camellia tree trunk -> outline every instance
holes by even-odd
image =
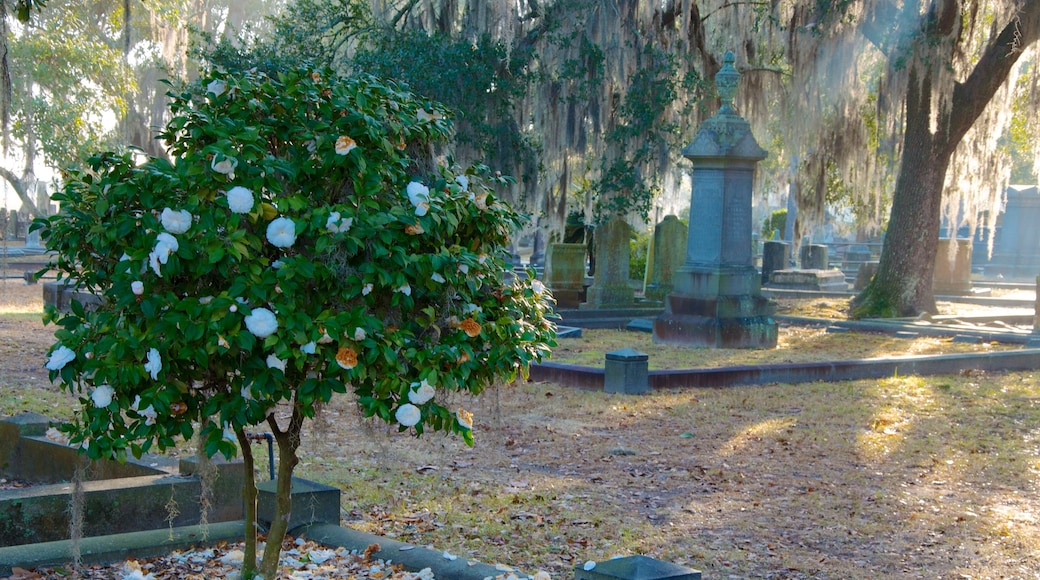
[[[933,47],[930,54],[911,64],[905,103],[905,123],[903,157],[896,183],[889,223],[877,273],[869,285],[852,301],[853,318],[911,316],[936,310],[932,286],[941,220],[941,209],[944,183],[954,151],[1016,65],[1022,52],[1040,37],[1040,1],[1021,2],[1017,13],[986,46],[974,68],[963,82],[954,82],[952,96],[941,94],[942,88],[937,82],[935,58],[950,57],[953,49],[925,38],[918,46]],[[950,2],[939,8],[926,35],[949,35],[959,19],[959,11]]]

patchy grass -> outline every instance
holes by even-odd
[[[588,366],[603,367],[606,352],[628,347],[649,355],[648,363],[650,370],[694,368],[713,368],[730,366],[879,358],[898,356],[982,352],[1020,348],[1020,345],[954,343],[951,338],[919,336],[913,339],[904,339],[878,333],[827,333],[825,328],[819,327],[781,326],[776,349],[718,349],[663,345],[654,343],[650,334],[617,330],[583,330],[582,338],[557,340],[559,344],[548,361]]]
[[[471,449],[436,435],[421,440],[376,428],[356,417],[348,400],[337,400],[306,440],[303,475],[342,487],[348,522],[359,528],[486,561],[510,563],[526,570],[546,569],[563,578],[572,566],[621,554],[641,553],[701,569],[711,577],[862,578],[883,574],[895,577],[1027,577],[1040,561],[1040,501],[1036,497],[1040,458],[1040,389],[1032,372],[990,376],[904,377],[881,380],[659,392],[640,397],[625,397],[544,384],[510,385],[465,404],[478,412],[477,445]]]
[[[491,563],[506,563],[531,572],[542,568],[563,579],[582,562],[638,553],[701,569],[708,578],[1033,578],[1040,567],[1040,372],[985,374],[970,372],[951,376],[665,391],[634,397],[531,383],[499,386],[478,398],[455,396],[451,403],[476,412],[475,447],[435,434],[419,439],[361,419],[350,397],[337,397],[306,431],[298,474],[342,488],[345,522],[362,529]],[[31,409],[60,418],[70,414],[74,399],[47,382],[43,366],[50,330],[13,312],[0,316],[0,415]],[[793,341],[777,351],[791,358],[821,348]],[[905,340],[873,350],[896,353]],[[857,353],[858,341],[835,348]]]

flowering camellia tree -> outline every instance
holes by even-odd
[[[496,198],[491,188],[502,181],[480,166],[461,171],[431,153],[451,135],[444,108],[419,99],[396,86],[367,77],[337,78],[330,71],[292,70],[274,77],[257,72],[210,75],[196,89],[172,96],[172,119],[162,135],[174,160],[153,159],[137,164],[133,156],[107,153],[90,158],[88,169],[72,173],[55,199],[61,202],[60,214],[35,222],[49,249],[58,252],[53,268],[102,298],[94,310],[73,302],[71,314],[47,313],[59,327],[47,364],[51,377],[80,395],[81,407],[64,429],[89,457],[122,459],[198,435],[205,454],[243,455],[247,475],[255,471],[246,429],[264,424],[278,443],[277,512],[258,568],[255,533],[248,533],[243,578],[274,578],[288,517],[290,481],[305,420],[336,393],[353,393],[362,412],[420,434],[428,429],[453,431],[472,445],[473,416],[464,409],[446,407],[447,391],[478,393],[496,379],[513,379],[554,345],[554,328],[546,318],[550,298],[539,281],[512,279],[504,245],[522,218]],[[250,478],[245,490],[248,523],[255,521],[256,486]]]

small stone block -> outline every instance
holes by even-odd
[[[648,355],[629,348],[625,348],[610,352],[605,354],[606,360],[630,362],[648,361]]]
[[[605,354],[604,381],[604,390],[608,393],[635,394],[643,394],[649,391],[648,366],[648,355],[629,348],[625,348]]]
[[[652,333],[653,329],[653,319],[641,319],[634,319],[626,325],[626,330],[634,332],[643,332]]]
[[[847,333],[851,330],[847,327],[831,325],[826,328],[826,333]]]
[[[910,339],[916,338],[920,335],[918,333],[910,331],[897,331],[892,335],[897,338]]]
[[[340,489],[301,478],[293,477],[291,493],[291,511],[288,528],[291,531],[301,526],[313,523],[324,523],[340,525]],[[274,518],[276,503],[276,480],[269,480],[257,484],[259,495],[257,505],[257,519],[268,527]]]
[[[579,327],[561,326],[557,326],[557,338],[582,338],[582,329]]]
[[[640,555],[613,559],[598,563],[592,570],[585,570],[583,566],[576,566],[575,571],[575,580],[701,580],[702,572]]]
[[[982,338],[977,336],[971,335],[955,335],[952,340],[952,342],[957,343],[978,344],[982,343]]]

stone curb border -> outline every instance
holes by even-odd
[[[381,549],[373,553],[375,557],[402,565],[410,571],[416,572],[428,567],[434,572],[435,577],[456,580],[482,580],[506,574],[506,570],[460,557],[455,560],[446,559],[443,552],[407,544],[391,539],[332,524],[318,524],[303,525],[290,531],[291,535],[302,536],[332,548],[339,547],[360,552],[377,543]],[[81,558],[84,564],[114,563],[129,558],[150,558],[173,551],[214,545],[221,542],[236,542],[242,539],[245,522],[240,520],[207,525],[205,530],[199,525],[158,530],[85,538],[80,541]],[[13,567],[26,568],[67,565],[71,560],[71,542],[67,540],[0,548],[0,578],[11,575]],[[526,574],[514,572],[518,577],[525,578]]]
[[[816,363],[794,363],[697,369],[649,371],[648,381],[651,389],[678,388],[701,388],[772,384],[788,384],[819,381],[834,381],[890,377],[897,375],[917,375],[922,376],[955,374],[963,370],[1007,371],[1040,369],[1040,348],[1029,348],[1018,350],[988,353],[897,357],[873,360],[853,360]],[[529,380],[556,383],[572,387],[597,390],[605,388],[605,368],[601,368],[546,362],[531,365]]]

